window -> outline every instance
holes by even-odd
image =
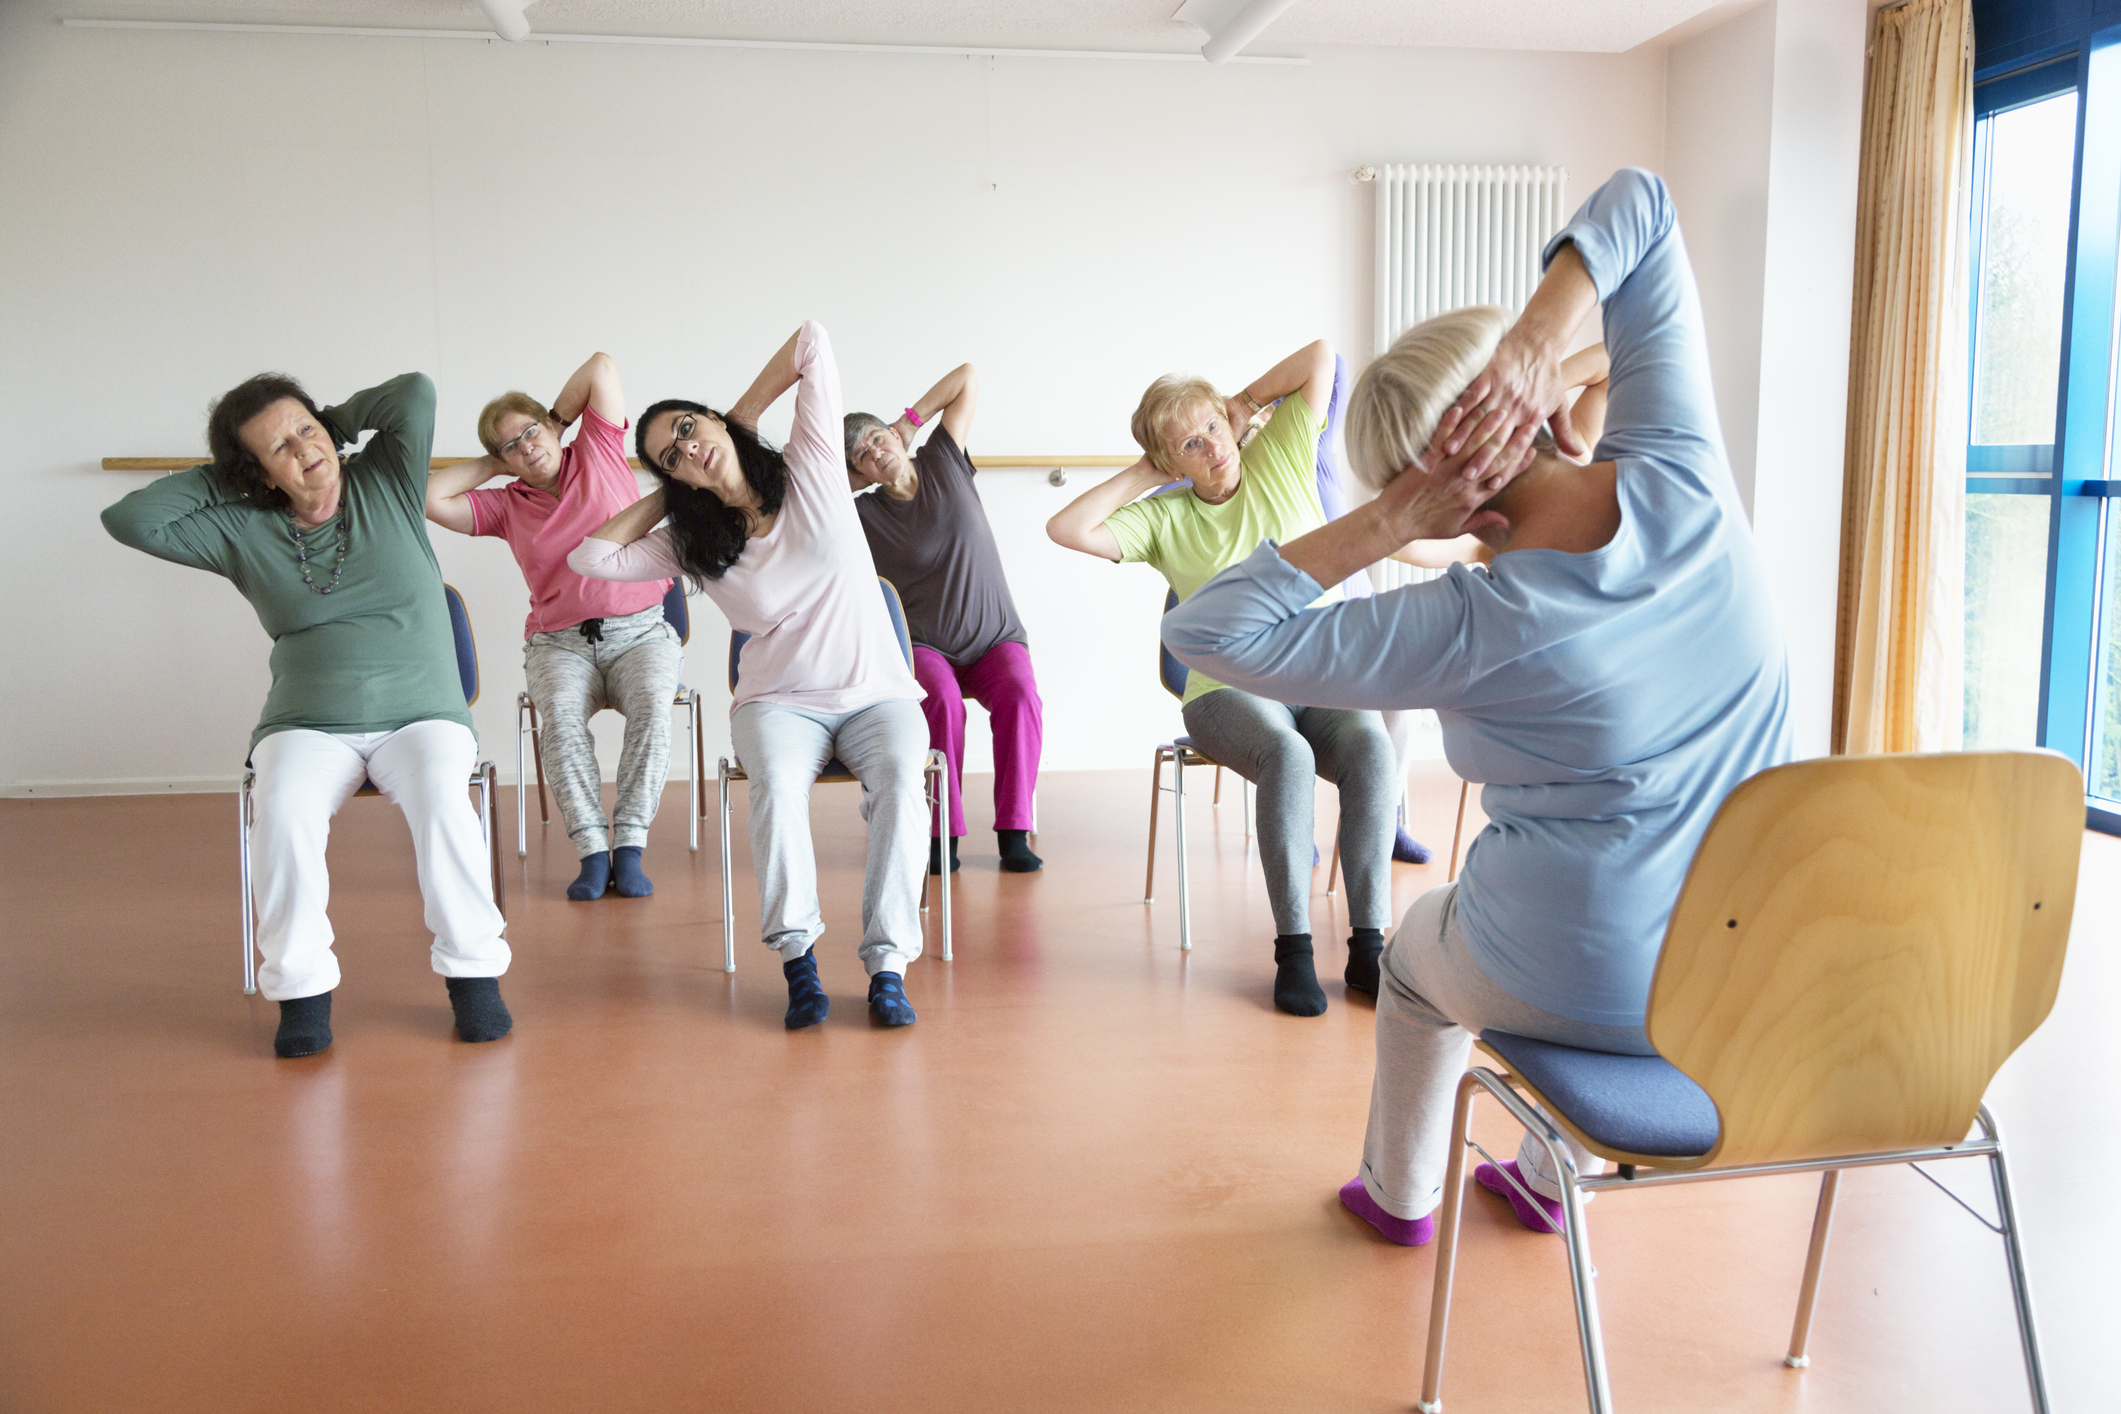
[[[2086,772],[2088,817],[2093,826],[2121,832],[2121,495],[2112,464],[2116,352],[2115,289],[2121,265],[2121,28],[2089,35],[2069,52],[2003,65],[2009,72],[1977,77],[1971,237],[1967,452],[1964,737],[1967,748],[2045,746],[2073,757]]]

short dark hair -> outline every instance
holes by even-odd
[[[780,510],[786,497],[788,475],[784,454],[760,438],[754,430],[703,404],[683,399],[666,399],[652,404],[642,413],[636,426],[636,451],[642,465],[655,476],[663,492],[679,566],[696,589],[703,581],[720,579],[742,554],[752,524],[749,511],[729,506],[713,493],[677,480],[654,461],[647,448],[647,433],[656,418],[670,412],[712,415],[721,421],[732,440],[744,479],[760,500],[759,515],[772,516]]]
[[[272,484],[262,465],[241,439],[240,429],[257,415],[282,399],[293,399],[321,423],[319,409],[299,382],[287,374],[268,372],[251,377],[214,401],[209,410],[207,438],[215,466],[243,499],[268,508],[283,508],[290,504],[287,494]]]
[[[863,412],[849,412],[843,416],[843,432],[844,454],[849,472],[855,472],[854,452],[858,443],[872,429],[887,428],[887,424],[874,415]]]

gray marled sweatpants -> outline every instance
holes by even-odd
[[[525,677],[541,723],[541,764],[579,858],[622,846],[644,846],[667,777],[673,700],[682,669],[682,647],[658,605],[632,615],[601,619],[601,641],[592,643],[576,628],[531,635],[525,642]],[[608,833],[601,795],[601,773],[587,719],[603,707],[620,711],[626,723],[618,770],[616,803]]]

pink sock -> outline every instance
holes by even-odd
[[[1403,1219],[1385,1212],[1369,1194],[1359,1177],[1344,1185],[1339,1194],[1342,1204],[1367,1222],[1389,1241],[1399,1245],[1412,1247],[1429,1244],[1434,1235],[1434,1214],[1414,1219]]]
[[[1537,1202],[1536,1208],[1492,1165],[1483,1163],[1476,1168],[1475,1179],[1482,1188],[1507,1198],[1520,1222],[1528,1229],[1541,1233],[1559,1233],[1564,1227],[1563,1204],[1558,1200],[1548,1199],[1532,1190],[1517,1161],[1511,1160],[1501,1167],[1532,1193]]]

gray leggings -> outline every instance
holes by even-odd
[[[524,643],[528,691],[538,711],[541,731],[540,763],[579,858],[602,852],[610,847],[643,847],[667,777],[673,701],[682,666],[682,647],[658,605],[632,615],[602,619],[600,641],[590,642],[577,628],[534,634]],[[618,769],[616,802],[608,834],[602,802],[602,777],[587,719],[604,707],[620,711],[626,722]]]
[[[1182,708],[1187,731],[1201,751],[1258,785],[1258,839],[1277,935],[1309,934],[1314,833],[1314,775],[1337,785],[1340,797],[1339,837],[1351,927],[1383,930],[1391,925],[1390,859],[1399,789],[1394,751],[1377,712],[1290,706],[1224,687],[1201,696]]]

